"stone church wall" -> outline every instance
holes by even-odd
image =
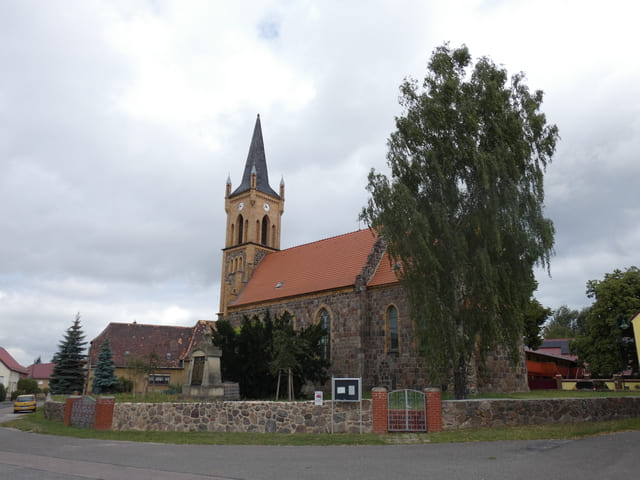
[[[286,310],[294,316],[295,328],[303,328],[315,322],[319,311],[324,307],[331,313],[331,367],[328,374],[338,377],[356,377],[364,375],[361,333],[359,320],[362,316],[361,299],[352,291],[334,293],[329,295],[306,296],[287,301],[249,309],[238,312],[230,312],[226,318],[234,325],[239,325],[244,315],[252,316],[256,313],[261,318],[268,309],[272,316],[280,315]]]
[[[365,344],[365,368],[366,374],[363,382],[366,388],[377,386],[385,387],[389,390],[404,388],[412,388],[420,390],[430,384],[422,367],[422,360],[415,355],[413,332],[412,324],[409,313],[409,305],[405,295],[399,285],[371,288],[367,293],[367,300],[368,320],[364,328]],[[388,340],[388,333],[386,324],[388,308],[392,305],[398,309],[398,325],[399,345],[398,352],[388,352],[387,344]]]
[[[358,294],[354,289],[321,295],[310,295],[230,313],[225,317],[234,325],[239,325],[244,315],[262,317],[268,309],[273,317],[288,311],[295,317],[295,328],[302,328],[315,321],[318,313],[322,307],[327,308],[332,314],[332,355],[329,375],[339,377],[362,377],[364,390],[383,385],[389,390],[409,388],[420,390],[425,387],[441,385],[430,385],[423,367],[423,360],[415,354],[415,342],[408,300],[399,284],[364,289]],[[495,392],[528,391],[524,350],[520,364],[514,371],[505,352],[499,352],[489,355],[485,367],[473,366],[469,380],[469,392]],[[388,352],[386,346],[388,332],[386,326],[387,309],[393,304],[398,310],[399,340],[398,352]]]

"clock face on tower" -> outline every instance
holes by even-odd
[[[242,210],[244,207],[244,203],[242,202],[241,201],[238,205],[238,210]]]
[[[268,212],[270,209],[270,207],[268,203],[264,203],[264,206],[263,207],[266,212]]]

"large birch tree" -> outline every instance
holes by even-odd
[[[409,299],[419,347],[433,382],[448,382],[452,375],[456,398],[465,398],[471,360],[476,351],[481,358],[498,345],[509,350],[515,363],[522,344],[524,312],[536,287],[533,268],[537,264],[548,268],[553,245],[554,230],[552,222],[543,215],[543,174],[554,153],[558,136],[557,126],[548,124],[541,110],[543,91],[530,92],[521,73],[508,78],[507,70],[482,57],[474,65],[467,47],[452,49],[446,44],[435,49],[429,62],[427,74],[421,86],[413,79],[405,80],[401,87],[400,103],[404,111],[396,120],[396,131],[389,137],[387,159],[391,177],[372,170],[368,178],[369,201],[360,216],[388,242],[388,250],[394,262],[398,264],[401,280]]]

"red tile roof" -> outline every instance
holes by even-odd
[[[265,301],[285,298],[303,294],[347,287],[355,284],[356,277],[361,273],[377,237],[372,231],[366,229],[267,254],[260,263],[254,272],[250,281],[233,302],[228,306],[235,307]],[[379,281],[383,283],[389,278],[388,273],[380,272]],[[386,264],[381,262],[381,269],[391,271],[387,259]]]
[[[9,353],[9,352],[2,347],[0,347],[0,360],[9,370],[17,372],[21,374],[27,374],[27,370],[18,363]]]
[[[159,356],[159,368],[182,368],[182,361],[188,354],[193,346],[193,342],[199,343],[195,333],[201,338],[206,329],[203,325],[209,322],[199,321],[195,327],[165,326],[132,323],[128,324],[118,323],[110,323],[101,334],[92,341],[92,346],[90,350],[90,361],[92,366],[97,363],[104,337],[109,337],[110,345],[115,365],[119,367],[125,367],[128,359],[136,357],[141,358],[147,357],[154,352]]]
[[[368,284],[368,286],[372,286],[383,285],[387,284],[398,283],[399,280],[395,272],[392,267],[391,261],[386,251],[373,277]]]
[[[28,373],[28,378],[35,379],[49,379],[52,375],[55,364],[53,363],[42,363],[38,364],[33,364],[27,367]]]

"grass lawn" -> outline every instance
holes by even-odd
[[[287,445],[291,446],[326,445],[371,445],[489,441],[551,439],[572,439],[631,430],[640,430],[640,418],[607,422],[547,425],[535,426],[460,430],[436,433],[388,434],[274,434],[252,433],[202,432],[119,432],[113,431],[99,432],[88,429],[65,427],[62,423],[45,420],[42,408],[35,413],[22,415],[17,419],[2,424],[2,426],[35,433],[83,438],[175,444],[222,445]]]
[[[640,391],[635,390],[617,391],[559,390],[534,390],[527,392],[503,393],[484,393],[469,396],[469,399],[539,399],[562,398],[575,398],[598,397],[640,396]],[[441,395],[443,400],[453,400],[452,394],[445,392]]]
[[[468,399],[486,399],[495,398],[518,399],[571,398],[590,397],[631,396],[640,396],[640,390],[624,391],[606,391],[600,392],[596,391],[550,390],[536,390],[528,392],[504,393],[491,393],[471,395]],[[157,393],[153,392],[145,395],[125,393],[110,395],[114,397],[116,402],[121,403],[127,402],[134,403],[162,403],[166,402],[177,403],[187,403],[193,401],[180,394],[175,394]],[[448,392],[442,392],[442,400],[453,400],[452,394]],[[67,396],[63,395],[57,396],[52,397],[56,401],[64,402]],[[363,392],[363,399],[371,399],[371,392]],[[293,401],[314,401],[312,398]],[[275,401],[275,399],[264,399],[268,401]],[[331,398],[326,398],[327,402]],[[287,401],[282,399],[279,401]]]

